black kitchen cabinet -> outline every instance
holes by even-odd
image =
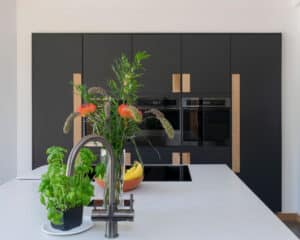
[[[180,153],[181,164],[184,160],[183,154],[188,153],[189,159],[191,164],[226,164],[231,167],[231,147],[216,147],[218,148],[210,147],[186,146],[155,147],[154,148],[146,146],[139,146],[138,148],[144,164],[172,164],[173,153]],[[135,151],[134,147],[130,145],[126,147],[126,151],[131,153],[131,160],[134,161],[138,159]]]
[[[49,147],[54,145],[64,147],[70,150],[73,144],[72,137],[72,133],[65,135],[62,130],[65,119],[73,109],[73,90],[70,83],[73,77],[73,73],[81,73],[82,63],[82,34],[33,34],[32,37],[32,142],[33,146],[32,155],[33,161],[32,165],[33,169],[47,163],[45,151]]]
[[[163,97],[178,98],[180,94],[172,92],[172,75],[180,73],[180,39],[179,34],[133,34],[133,41],[132,45],[134,54],[138,51],[146,51],[152,56],[144,62],[144,66],[146,71],[144,75],[140,78],[143,86],[140,91],[139,95],[142,97],[156,97],[160,98]]]
[[[116,78],[112,70],[112,63],[122,55],[120,54],[124,54],[131,59],[131,36],[128,34],[84,34],[83,43],[83,77],[84,83],[88,85],[88,87],[96,86],[100,86],[107,90],[107,84],[109,80]]]
[[[231,168],[231,148],[226,146],[217,146],[219,147],[213,146],[181,146],[179,149],[181,153],[189,152],[190,156],[190,160],[191,164],[227,164],[229,168],[230,166]]]
[[[176,152],[176,148],[168,147],[154,147],[154,148],[146,146],[140,146],[138,147],[143,163],[146,164],[171,164],[172,162],[172,152]],[[131,145],[126,146],[126,151],[131,153],[131,161],[133,162],[137,160],[139,160],[138,159],[135,148]]]
[[[124,52],[131,60],[135,52],[145,50],[152,56],[143,63],[146,71],[141,78],[142,88],[139,96],[155,99],[168,97],[178,100],[179,122],[182,129],[184,118],[182,103],[183,97],[231,97],[231,74],[239,74],[240,78],[240,171],[239,176],[274,212],[281,211],[281,34],[204,34],[200,33],[188,34],[151,34],[126,33],[122,34],[32,34],[32,79],[33,169],[46,163],[45,149],[53,145],[59,145],[70,149],[73,143],[72,134],[64,135],[62,129],[65,118],[73,109],[73,99],[71,82],[73,73],[82,73],[84,83],[90,87],[95,85],[107,88],[107,81],[115,77],[111,67],[114,60]],[[180,138],[178,146],[156,146],[158,153],[148,146],[141,146],[140,150],[144,163],[155,164],[171,164],[173,153],[180,153],[181,158],[185,152],[185,158],[190,158],[191,164],[216,163],[226,164],[231,167],[233,155],[231,147],[233,126],[231,126],[229,143],[219,145],[203,144],[198,146],[183,142],[181,129],[177,128]],[[132,153],[132,160],[137,159],[134,149],[130,145],[127,150]],[[234,117],[230,112],[230,123]]]
[[[187,83],[188,79],[182,79],[182,86],[186,84],[190,85],[190,91],[185,93],[183,89],[184,95],[208,97],[224,97],[230,96],[230,34],[182,34],[182,73],[189,74],[190,83]]]
[[[240,74],[240,107],[241,111],[240,118],[241,125],[240,129],[241,163],[240,176],[244,181],[274,212],[281,211],[281,106],[281,34],[233,34],[231,44],[231,61],[232,73],[236,73]]]

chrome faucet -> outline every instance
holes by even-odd
[[[82,138],[72,149],[69,155],[67,163],[66,175],[71,176],[74,171],[74,166],[76,157],[80,150],[80,148],[90,142],[100,142],[105,149],[108,153],[108,161],[110,170],[109,173],[109,201],[107,205],[100,209],[95,207],[92,211],[92,221],[106,221],[106,228],[105,237],[110,238],[114,238],[118,237],[118,221],[134,221],[133,198],[132,194],[129,201],[129,207],[127,210],[126,208],[118,209],[118,204],[115,200],[115,192],[113,189],[115,185],[115,176],[114,171],[115,165],[115,161],[112,150],[112,146],[108,143],[106,139],[100,136],[94,135],[89,135]]]

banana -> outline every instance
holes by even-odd
[[[129,180],[130,180],[142,177],[143,175],[143,168],[141,164],[142,163],[140,163],[136,161],[131,168],[127,170],[124,177],[124,181]]]

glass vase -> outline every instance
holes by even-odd
[[[113,170],[115,180],[111,190],[110,188],[109,183],[110,163],[111,162],[105,161],[107,162],[106,167],[107,165],[105,177],[104,200],[104,206],[107,206],[109,203],[109,193],[110,191],[114,191],[114,204],[115,206],[122,205],[123,203],[123,188],[124,180],[123,182],[125,171],[125,165],[124,152],[123,150],[122,154],[114,154],[114,161],[115,159],[114,166],[114,172]]]

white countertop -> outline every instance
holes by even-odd
[[[135,205],[135,222],[119,222],[119,239],[156,240],[166,239],[179,240],[187,239],[208,240],[220,240],[297,240],[296,236],[258,199],[239,179],[226,165],[190,165],[193,182],[146,182],[134,191]],[[15,240],[29,239],[27,240],[62,239],[63,237],[57,237],[47,235],[41,231],[41,225],[46,219],[46,212],[44,208],[39,202],[39,195],[38,190],[39,180],[14,180],[0,186],[0,239]],[[104,231],[105,223],[99,222],[88,232],[63,238],[86,240],[104,239]],[[86,208],[85,215],[90,211]]]

